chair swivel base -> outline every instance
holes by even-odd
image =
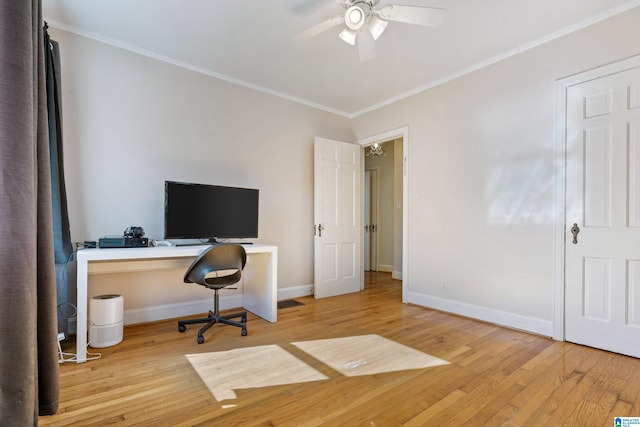
[[[227,315],[222,315],[209,311],[208,317],[204,318],[181,320],[178,323],[178,328],[179,332],[186,332],[186,325],[193,324],[206,323],[198,332],[197,339],[197,343],[200,344],[204,343],[204,338],[203,333],[217,323],[221,323],[234,326],[241,328],[241,335],[246,337],[247,333],[246,325],[247,319],[247,315],[246,311]],[[241,317],[240,322],[232,320],[230,319]]]

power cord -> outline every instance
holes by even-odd
[[[59,361],[58,359],[59,364],[71,362],[77,362],[77,354],[71,353],[63,352],[61,345],[61,341],[65,340],[65,335],[62,331],[58,335],[58,341]],[[101,358],[101,353],[91,353],[87,351],[87,356],[86,360],[88,361],[95,360]],[[90,343],[91,342],[87,343],[87,348],[89,347]]]

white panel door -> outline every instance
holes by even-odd
[[[640,358],[640,67],[572,86],[567,89],[567,168],[566,245],[565,334],[566,340]]]
[[[376,168],[370,170],[370,192],[369,196],[370,200],[369,209],[369,256],[370,271],[375,271],[376,273],[379,269],[378,256],[378,224],[379,220],[378,209],[379,199],[378,170]]]
[[[370,229],[371,221],[370,213],[371,205],[371,199],[370,195],[371,189],[371,170],[365,170],[364,183],[364,240],[363,238],[364,246],[364,271],[371,271],[371,264],[370,260],[371,254],[370,245],[371,239],[371,233]]]
[[[379,268],[378,259],[378,240],[377,235],[378,213],[378,180],[377,178],[378,172],[377,168],[365,170],[364,197],[364,271],[376,272]]]
[[[315,138],[314,149],[314,208],[315,226],[314,249],[314,294],[316,299],[359,291],[361,282],[361,231],[362,216],[360,210],[361,173],[360,168],[360,146],[321,138]]]

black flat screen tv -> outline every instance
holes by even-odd
[[[170,181],[165,181],[165,206],[164,225],[165,239],[199,239],[204,242],[215,242],[220,239],[239,238],[258,238],[259,190],[253,189],[201,184]]]

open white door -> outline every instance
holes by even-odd
[[[360,199],[361,183],[360,170],[361,146],[315,137],[314,146],[314,220],[315,226],[314,249],[314,294],[316,298],[321,298],[360,291],[362,270],[361,265],[361,224]]]

